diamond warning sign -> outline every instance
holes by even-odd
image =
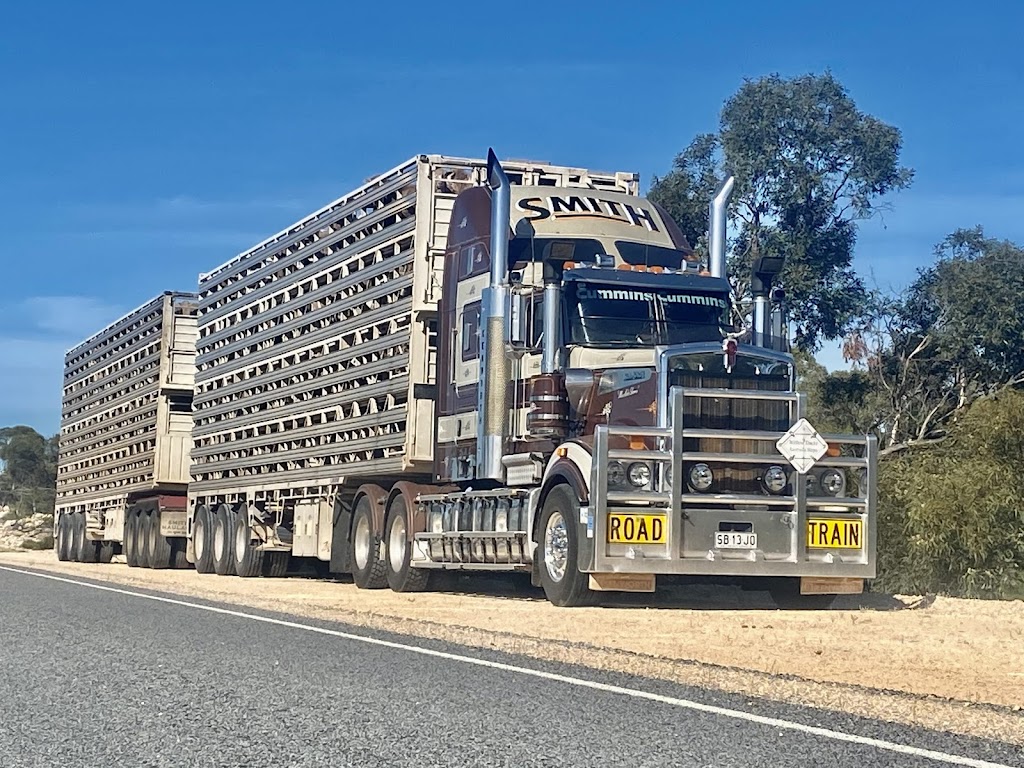
[[[800,474],[804,474],[827,452],[828,444],[806,419],[801,419],[775,443],[779,451],[794,467]]]

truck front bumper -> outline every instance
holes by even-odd
[[[870,579],[876,576],[876,502],[877,446],[874,436],[821,435],[840,455],[827,455],[814,464],[815,471],[831,467],[855,477],[856,496],[808,496],[806,478],[782,457],[775,445],[783,433],[730,430],[687,430],[683,423],[682,397],[740,397],[790,401],[793,424],[803,416],[803,397],[794,393],[706,390],[672,387],[669,399],[669,427],[598,427],[595,433],[590,502],[581,512],[589,546],[580,547],[580,570],[588,573],[661,574],[723,576],[849,578]],[[782,465],[793,479],[788,496],[763,493],[698,493],[686,486],[685,468],[696,461],[756,469]],[[652,475],[651,490],[609,489],[609,462],[648,463]],[[684,441],[709,438],[755,445],[755,452],[741,454],[683,450]]]

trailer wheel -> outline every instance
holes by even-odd
[[[134,529],[134,541],[133,545],[136,555],[136,560],[138,567],[147,568],[153,567],[150,557],[150,543],[154,520],[154,516],[148,511],[141,511],[138,516]]]
[[[195,512],[193,522],[193,540],[195,552],[195,568],[198,573],[208,574],[214,572],[212,538],[212,516],[207,506],[199,505]]]
[[[214,569],[218,575],[235,575],[234,560],[234,526],[235,514],[226,504],[222,504],[213,517],[213,544],[212,549]]]
[[[136,536],[135,532],[138,520],[138,515],[133,508],[129,508],[126,518],[124,528],[123,550],[128,567],[139,567],[138,558]]]
[[[411,562],[412,547],[409,540],[410,517],[404,496],[398,493],[389,506],[387,520],[385,527],[386,577],[389,587],[396,592],[418,592],[427,589],[431,574],[429,570],[412,567]]]
[[[262,575],[271,578],[283,578],[287,573],[290,562],[290,553],[285,551],[269,551],[263,553],[263,558]]]
[[[172,553],[172,546],[171,541],[160,533],[161,514],[158,510],[150,514],[150,521],[147,527],[146,546],[146,557],[150,568],[159,569],[165,569],[171,567]]]
[[[80,515],[77,513],[72,513],[69,517],[69,537],[70,541],[69,548],[69,560],[73,562],[78,562],[78,557],[81,546],[80,540],[84,534],[84,527],[80,522]]]
[[[99,544],[98,555],[98,562],[102,564],[111,564],[114,553],[114,546],[112,542],[108,541],[105,541]]]
[[[233,551],[235,572],[241,577],[256,577],[262,575],[263,571],[265,551],[256,549],[251,540],[251,534],[248,522],[248,514],[244,511],[235,513],[233,536],[234,536]]]
[[[778,578],[771,581],[768,588],[771,596],[777,607],[784,610],[827,610],[832,606],[835,600],[836,595],[804,595],[800,593],[800,578]]]
[[[87,538],[86,533],[86,522],[84,513],[75,513],[73,526],[74,528],[73,549],[72,558],[75,562],[88,563],[95,563],[97,560],[96,544]]]
[[[549,492],[544,502],[541,517],[537,550],[541,584],[548,600],[556,606],[565,607],[593,605],[600,595],[590,589],[588,576],[578,570],[578,537],[579,503],[572,489],[565,485],[558,485]]]
[[[363,495],[357,503],[354,516],[352,532],[352,568],[353,580],[357,587],[364,589],[379,589],[387,586],[386,565],[380,554],[380,542],[374,528],[372,511],[369,498]]]
[[[184,542],[174,548],[173,563],[171,567],[175,569],[187,569],[193,567],[192,564],[188,562],[185,548],[186,544]]]
[[[71,540],[69,522],[71,517],[67,514],[61,514],[58,519],[57,526],[55,547],[57,554],[58,560],[66,562],[70,560],[70,538]]]

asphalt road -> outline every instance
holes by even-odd
[[[560,766],[873,766],[1024,765],[1024,754],[1016,747],[681,686],[332,624],[132,590],[25,574],[0,567],[0,765],[71,768],[103,766]]]

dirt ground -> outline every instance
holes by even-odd
[[[359,590],[349,583],[293,576],[275,580],[200,575],[191,570],[155,571],[128,568],[124,564],[94,565],[59,563],[52,552],[0,553],[0,564],[38,569],[403,633],[700,686],[1024,744],[1024,603],[883,596],[844,597],[829,611],[779,611],[765,594],[722,587],[680,587],[644,600],[619,595],[609,607],[578,609],[554,609],[525,581],[461,579],[455,592],[409,594]]]

